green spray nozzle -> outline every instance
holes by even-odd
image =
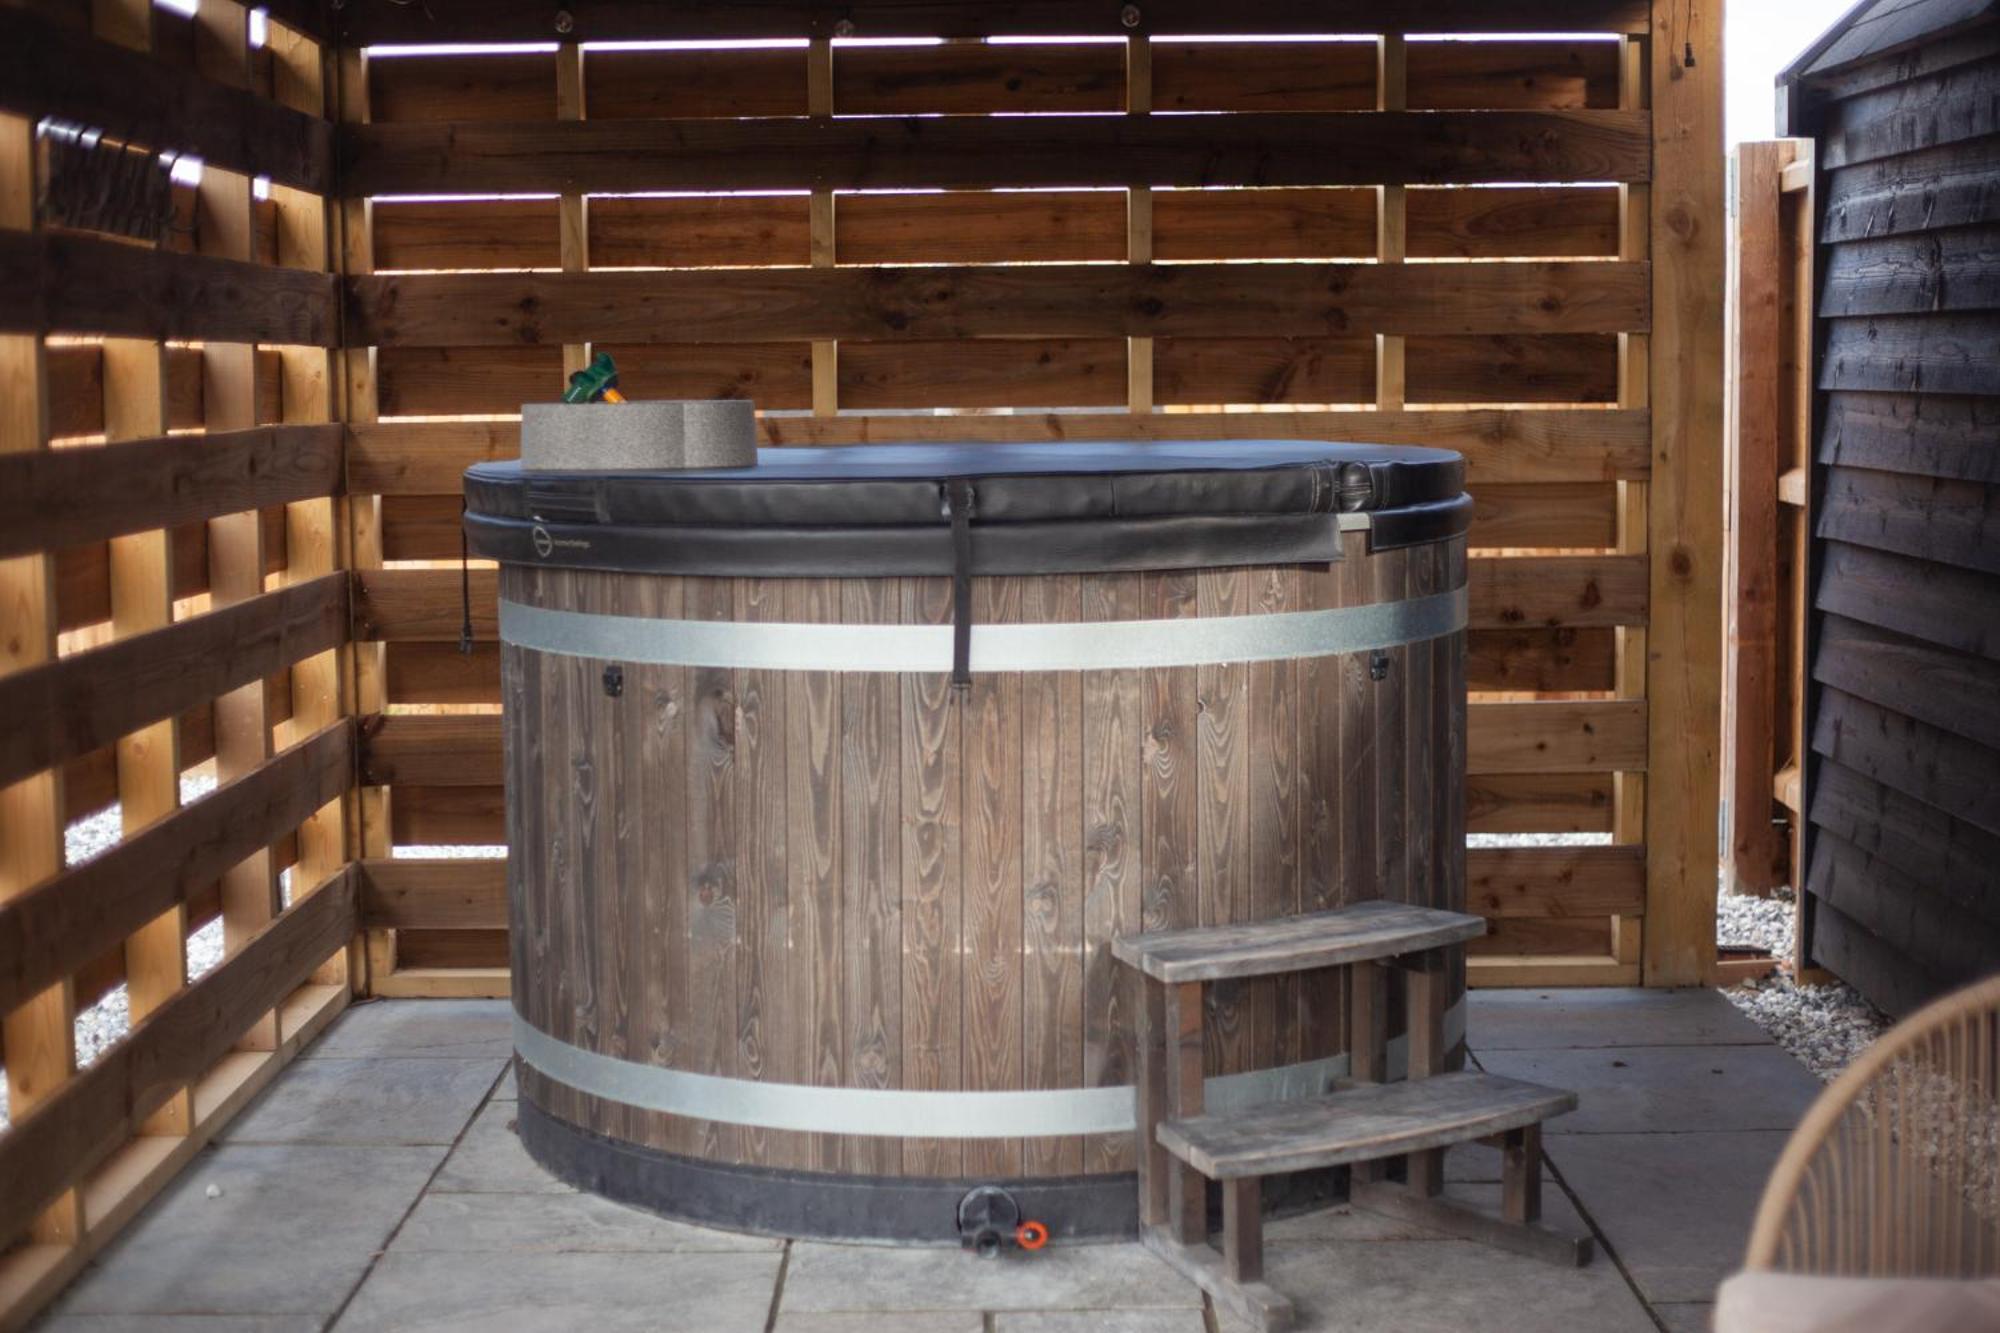
[[[622,403],[627,401],[617,388],[619,374],[610,353],[599,351],[588,365],[570,376],[562,401],[566,403],[589,403],[599,401]]]

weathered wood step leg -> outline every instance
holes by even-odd
[[[1255,1281],[1263,1277],[1263,1249],[1261,1219],[1261,1178],[1246,1177],[1223,1182],[1223,1236],[1222,1251],[1229,1276],[1236,1282]]]
[[[1502,1216],[1507,1222],[1531,1225],[1541,1217],[1542,1164],[1541,1126],[1537,1124],[1510,1131],[1503,1137],[1503,1159]]]

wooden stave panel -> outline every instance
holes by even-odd
[[[534,1084],[542,1093],[529,1093],[530,1084],[524,1080],[523,1095],[550,1097],[543,1105],[559,1115],[581,1117],[584,1125],[619,1126],[637,1141],[653,1146],[688,1151],[734,1161],[753,1160],[753,1147],[741,1136],[733,1143],[719,1136],[691,1143],[686,1125],[676,1125],[673,1117],[616,1108],[593,1098],[580,1098],[551,1087],[538,1078]],[[1003,871],[989,905],[1002,909],[1004,926],[998,936],[989,939],[982,926],[977,934],[970,914],[964,924],[971,959],[981,956],[981,950],[1011,939],[1018,942],[1028,918],[1022,915],[1028,904],[1037,904],[1047,929],[1049,904],[1034,886],[1043,880],[1035,871],[1035,863],[1022,856],[1018,837],[1005,836],[996,826],[990,846],[1001,859],[992,864]],[[1003,733],[1014,738],[976,764],[963,733],[956,737],[960,764],[966,764],[966,799],[970,800],[982,785],[973,781],[974,768],[985,768],[1000,784],[999,791],[1015,793],[1002,799],[999,809],[1016,811],[1036,808],[1023,785],[1034,766],[1025,764],[1014,748],[1021,743],[1023,719],[1037,714],[1026,698],[1015,698],[1006,707],[996,707],[991,716],[1006,723]],[[963,1170],[974,1175],[1012,1174],[1045,1175],[1072,1174],[1084,1160],[1079,1155],[1083,1145],[1068,1140],[1029,1145],[1024,1154],[1022,1141],[964,1141]],[[1019,943],[1004,958],[1000,994],[1009,997],[998,1012],[1008,1014],[1006,1034],[1001,1034],[1002,1064],[985,1077],[969,1067],[964,1073],[962,1086],[976,1086],[997,1076],[999,1086],[1035,1086],[1049,1079],[1047,1066],[1039,1077],[1022,1061],[1029,1055],[1019,1026],[1027,977]],[[740,585],[740,581],[654,578],[647,576],[599,576],[572,572],[536,580],[511,569],[506,573],[510,593],[552,605],[594,600],[578,592],[592,584],[634,583],[660,589],[682,587],[691,589],[703,584]],[[952,1159],[930,1153],[917,1158],[882,1153],[875,1140],[853,1139],[820,1146],[812,1163],[817,1169],[888,1174],[919,1174],[943,1161],[949,1171]],[[905,589],[899,597],[856,601],[857,594],[844,598],[845,618],[894,623],[934,619],[940,608],[928,591],[948,586],[944,580],[907,579],[876,581]],[[1033,694],[1045,681],[1053,693],[1048,697],[1060,717],[1067,708],[1082,710],[1085,685],[1081,676],[1064,677],[1060,674],[1040,677],[1032,675],[988,678],[995,691]],[[1344,569],[1338,564],[1322,572],[1309,568],[1267,571],[1281,583],[1301,582],[1301,596],[1314,598],[1310,604],[1340,604],[1344,595],[1333,587]],[[1071,928],[1063,922],[1077,918],[1084,908],[1083,879],[1085,872],[1081,845],[1075,845],[1063,858],[1062,879],[1076,881],[1073,890],[1063,890],[1054,909],[1054,924],[1060,931]],[[980,581],[986,598],[982,606],[988,619],[1002,620],[1022,617],[1029,607],[1017,608],[1022,585],[1032,580],[997,579]],[[1049,1053],[1070,1087],[1084,1080],[1085,1033],[1081,1027],[1065,1032],[1057,1050]],[[835,809],[860,811],[853,801],[861,799],[846,791],[868,770],[854,742],[843,743],[838,761],[842,794],[834,798]],[[978,851],[977,821],[965,823],[967,842],[960,844],[966,873],[959,886],[964,893],[979,879],[978,867],[988,865],[987,854]],[[1080,723],[1066,730],[1058,725],[1049,735],[1067,735],[1067,743],[1076,745],[1076,767],[1066,769],[1075,788],[1074,799],[1083,801],[1081,760],[1084,726]],[[1256,1030],[1286,1059],[1297,1047],[1295,1039],[1281,1034],[1273,1010],[1260,1010],[1264,1025]],[[601,697],[596,678],[601,664],[585,663],[567,674],[568,683],[579,693]],[[1237,910],[1212,900],[1190,900],[1183,905],[1193,920],[1206,920]],[[1412,556],[1401,550],[1346,562],[1348,584],[1360,588],[1350,571],[1355,565],[1402,564]],[[842,862],[852,869],[857,851],[850,845],[867,821],[840,828],[837,838]],[[1050,612],[1066,618],[1082,609],[1082,604],[1065,594],[1055,603],[1043,604],[1038,596],[1033,610],[1038,616]],[[1057,995],[1079,996],[1085,981],[1082,957],[1077,955],[1075,977],[1056,977]],[[1184,678],[1187,686],[1195,686],[1206,668],[1177,668],[1164,671],[1132,674]],[[547,783],[544,777],[516,770],[516,780],[527,783],[526,791],[540,792]],[[904,946],[900,924],[893,926],[897,933],[881,943],[896,957]],[[862,975],[852,972],[841,990],[844,1005],[854,1005],[853,987]],[[550,1004],[561,1009],[563,997],[542,996],[531,1002],[541,1007],[528,1012],[548,1012]],[[1292,911],[1297,897],[1287,893],[1266,906]],[[842,1044],[842,1061],[856,1058],[851,1027]],[[1245,668],[1226,668],[1241,674],[1237,689],[1254,689],[1252,674]],[[893,692],[900,699],[904,691],[921,683],[922,677],[907,677]],[[834,924],[849,934],[859,918],[849,913]],[[1075,807],[1076,820],[1064,815],[1055,826],[1074,824],[1081,830],[1081,807]],[[1228,580],[1248,582],[1252,576],[1234,569],[1221,575]],[[1185,833],[1191,853],[1201,840],[1190,824]],[[1057,580],[1067,584],[1066,593],[1081,593],[1081,579]],[[843,1067],[831,1081],[838,1083],[852,1081],[852,1070]],[[565,677],[551,674],[546,664],[541,675],[544,687]],[[583,1039],[575,1028],[554,1034],[573,1041]],[[1074,1010],[1080,1019],[1082,1008],[1066,999],[1059,1002],[1062,1010]],[[1457,652],[1458,635],[1443,641],[1445,652]],[[1191,801],[1184,808],[1188,817],[1198,819],[1199,804]],[[1434,871],[1426,868],[1416,881],[1429,886]],[[1094,1154],[1107,1154],[1114,1163],[1117,1155],[1106,1145],[1095,1148]],[[857,943],[850,938],[840,947],[851,958]],[[1338,1032],[1338,1025],[1324,1021],[1316,1025],[1326,1032]],[[850,677],[838,690],[851,693],[857,678]],[[736,677],[734,688],[740,692],[743,672],[717,674]],[[573,943],[562,954],[575,961],[579,956]],[[1145,728],[1147,734],[1159,735],[1157,718]],[[1405,579],[1399,574],[1387,585],[1401,589]],[[1341,756],[1329,751],[1325,760],[1338,766]],[[975,698],[967,718],[980,716]],[[1439,559],[1426,548],[1418,548],[1426,559]],[[971,806],[961,810],[961,819],[971,820]],[[1315,594],[1303,591],[1310,584],[1325,590]],[[1248,1056],[1232,1058],[1225,1067],[1233,1067]],[[1130,606],[1128,614],[1141,613],[1143,604]],[[982,992],[966,991],[968,1004]],[[1189,718],[1195,717],[1190,695],[1187,700]],[[970,1008],[965,1022],[977,1026]],[[848,1007],[845,1012],[854,1015],[868,1012]],[[821,1077],[809,1076],[800,1081],[826,1081]],[[1176,579],[1160,586],[1182,586]],[[1134,583],[1143,582],[1145,576],[1131,576]],[[604,593],[598,593],[595,601],[602,606]],[[634,669],[628,666],[628,690]],[[601,986],[587,988],[593,993],[601,993]],[[517,979],[517,993],[526,984]],[[1287,1003],[1297,1005],[1296,998],[1288,996]],[[966,898],[967,912],[975,899]],[[654,1050],[662,1050],[656,1035]],[[555,1020],[560,1027],[565,1021],[559,1015]],[[996,694],[994,704],[1006,703]],[[1246,604],[1240,611],[1257,609]],[[539,654],[523,653],[530,660]],[[1332,783],[1330,775],[1320,781]],[[1064,904],[1071,915],[1064,917]],[[850,721],[860,717],[850,712]],[[787,580],[790,585],[806,582]],[[1295,719],[1286,725],[1296,728]]]

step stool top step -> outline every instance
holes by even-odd
[[[1575,1108],[1576,1093],[1483,1073],[1457,1072],[1392,1083],[1355,1085],[1325,1096],[1234,1112],[1160,1122],[1156,1135],[1161,1145],[1207,1177],[1218,1180],[1316,1169],[1451,1145],[1530,1125]]]
[[[1348,964],[1411,953],[1473,939],[1485,933],[1485,920],[1468,914],[1377,899],[1332,910],[1244,923],[1118,937],[1114,942],[1115,957],[1164,983],[1210,981],[1283,973]]]

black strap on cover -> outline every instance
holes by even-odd
[[[974,506],[974,492],[970,478],[949,478],[942,486],[944,510],[951,523],[953,562],[953,661],[951,681],[953,690],[963,692],[970,689],[970,637],[972,621],[971,548],[970,522]]]

